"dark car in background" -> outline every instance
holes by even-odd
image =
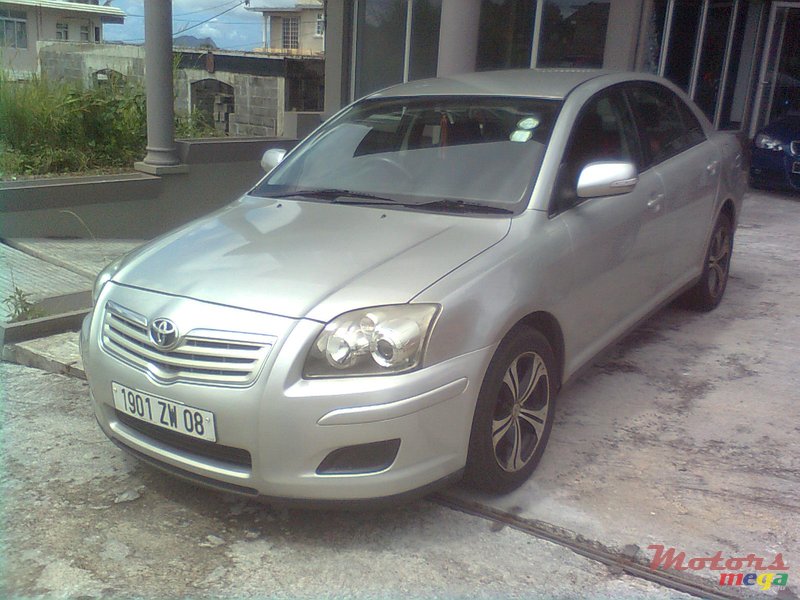
[[[758,132],[753,141],[750,171],[750,185],[759,188],[788,190],[796,192],[800,191],[800,113],[794,113],[775,121]]]

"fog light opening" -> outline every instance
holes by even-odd
[[[400,438],[384,441],[343,447],[330,452],[317,468],[316,473],[320,475],[345,475],[373,473],[382,471],[390,467],[396,459],[401,442]]]

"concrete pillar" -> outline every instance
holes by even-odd
[[[326,26],[325,31],[326,49],[324,65],[325,73],[325,92],[324,109],[326,116],[330,116],[350,101],[350,76],[352,49],[352,25],[353,5],[352,0],[327,0],[325,6]]]
[[[477,53],[481,0],[442,0],[437,76],[446,76],[460,73],[471,72],[475,70]]]
[[[646,23],[643,18],[652,8],[652,2],[643,2],[639,0],[612,0],[610,8],[603,63],[603,68],[615,70],[632,70],[636,68],[636,56],[641,37],[646,37]]]
[[[147,119],[147,153],[143,161],[146,166],[156,167],[180,164],[174,138],[173,71],[172,36],[172,0],[145,0],[144,6],[145,16],[145,72]]]
[[[262,38],[263,42],[263,47],[265,51],[271,49],[271,17],[269,13],[263,11],[263,34]]]

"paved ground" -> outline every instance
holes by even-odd
[[[6,241],[7,245],[22,251],[31,256],[41,259],[92,279],[108,264],[117,258],[129,252],[142,244],[144,240],[46,239],[33,239],[17,238]]]
[[[425,501],[381,513],[333,513],[274,510],[257,503],[194,488],[130,460],[106,440],[93,421],[84,381],[5,363],[0,366],[6,392],[3,432],[5,468],[1,479],[6,513],[4,598],[29,597],[66,598],[260,598],[377,597],[432,598],[471,597],[486,598],[559,597],[687,597],[644,581],[622,575],[561,547]]]
[[[132,462],[105,440],[90,417],[84,381],[11,365],[2,365],[6,398],[3,422],[6,535],[5,596],[117,597],[135,595],[150,597],[482,596],[487,597],[660,597],[677,593],[629,576],[529,535],[425,501],[391,511],[368,515],[286,512],[193,488]],[[527,485],[505,498],[488,498],[458,487],[448,490],[449,498],[504,512],[604,547],[649,557],[648,544],[671,545],[692,555],[761,555],[771,558],[780,551],[789,566],[789,589],[768,591],[771,597],[797,598],[800,557],[800,411],[800,201],[760,193],[748,197],[736,243],[732,275],[726,299],[717,311],[701,316],[670,307],[646,323],[561,396],[556,426],[541,466]],[[697,572],[711,584],[711,572]]]
[[[800,201],[764,194],[747,198],[736,239],[731,277],[723,304],[710,314],[697,314],[671,307],[659,313],[620,344],[559,399],[558,415],[547,451],[533,478],[517,492],[501,498],[480,498],[487,504],[572,530],[612,546],[666,544],[703,557],[720,550],[727,555],[753,552],[772,556],[781,551],[800,565]]]
[[[80,275],[72,271],[45,261],[0,243],[0,300],[5,299],[14,291],[15,287],[30,295],[29,301],[34,302],[39,301],[45,298],[69,294],[91,289],[93,282],[91,278],[85,275]],[[0,308],[0,319],[6,320],[9,310],[4,303]]]

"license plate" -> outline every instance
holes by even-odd
[[[115,408],[132,417],[151,424],[192,437],[212,442],[216,441],[214,413],[186,405],[121,385],[113,381],[112,389]]]
[[[794,161],[792,167],[792,173],[796,174],[800,174],[800,161]]]

